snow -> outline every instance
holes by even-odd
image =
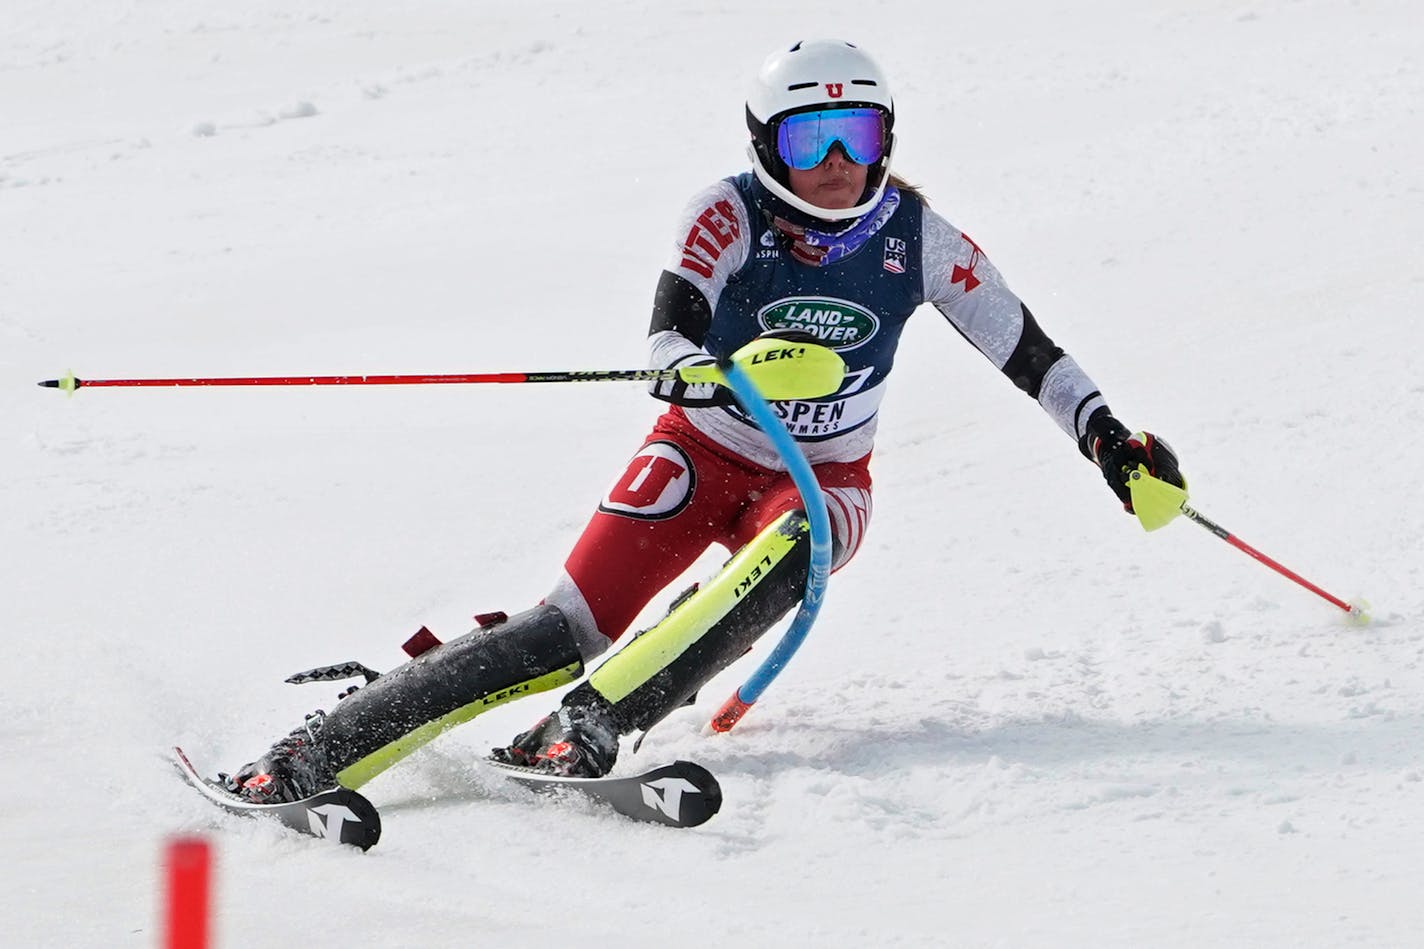
[[[545,2],[534,8],[483,3],[8,0],[0,43],[0,512],[5,640],[0,739],[7,765],[0,900],[8,946],[153,946],[161,937],[161,846],[174,833],[206,833],[215,844],[218,944],[403,945],[1397,946],[1415,943],[1424,924],[1424,622],[1424,387],[1418,372],[1424,231],[1424,19],[1404,0],[945,4]],[[352,658],[386,669],[418,626],[457,636],[477,611],[524,609],[543,595],[596,500],[658,411],[637,385],[47,391],[41,378],[474,371],[639,366],[651,292],[683,199],[743,163],[744,81],[774,45],[817,34],[855,38],[879,56],[898,86],[899,169],[983,247],[1052,334],[1095,377],[1124,421],[1165,434],[1180,452],[1197,509],[1340,597],[1368,596],[1376,621],[1364,627],[1184,520],[1149,536],[1123,515],[1071,443],[930,310],[912,320],[880,427],[875,521],[858,560],[835,577],[809,643],[736,732],[706,738],[701,725],[766,650],[741,662],[655,732],[624,766],[688,756],[720,775],[727,805],[708,825],[682,833],[525,798],[470,763],[545,711],[552,697],[522,701],[454,731],[366,788],[386,820],[383,842],[366,855],[219,815],[177,779],[166,749],[179,742],[207,769],[239,765],[334,693],[280,682],[291,671]]]

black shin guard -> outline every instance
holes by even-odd
[[[477,630],[425,652],[344,698],[326,717],[320,733],[331,769],[341,785],[354,789],[444,731],[506,701],[567,684],[582,675],[583,663],[565,617],[557,608],[545,605],[516,615],[496,627]]]
[[[587,681],[566,695],[565,704],[601,705],[623,733],[648,729],[684,703],[708,681],[745,653],[768,628],[799,602],[804,593],[810,557],[809,525],[803,513],[795,510],[784,515],[734,555],[718,575],[596,670]]]

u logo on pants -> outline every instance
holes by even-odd
[[[645,445],[630,461],[626,469],[599,504],[598,510],[603,513],[643,520],[661,520],[674,517],[690,504],[696,488],[696,473],[691,459],[683,449],[671,441],[657,440]]]

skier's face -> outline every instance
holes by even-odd
[[[866,185],[868,166],[858,164],[848,158],[838,142],[833,145],[821,163],[807,170],[788,168],[790,189],[798,197],[816,206],[833,210],[841,210],[853,207],[858,203]]]

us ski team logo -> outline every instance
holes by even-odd
[[[695,472],[691,459],[681,448],[672,442],[659,440],[647,445],[631,459],[624,472],[599,505],[599,512],[638,519],[659,520],[673,517],[685,508],[692,498],[696,482]]]
[[[906,243],[903,239],[887,237],[885,241],[883,268],[888,272],[895,274],[903,274],[905,270],[907,255]]]
[[[779,300],[758,312],[758,321],[764,330],[789,329],[810,333],[817,341],[834,349],[843,351],[853,349],[870,340],[878,330],[880,321],[874,313],[853,302],[834,298],[796,297]]]

